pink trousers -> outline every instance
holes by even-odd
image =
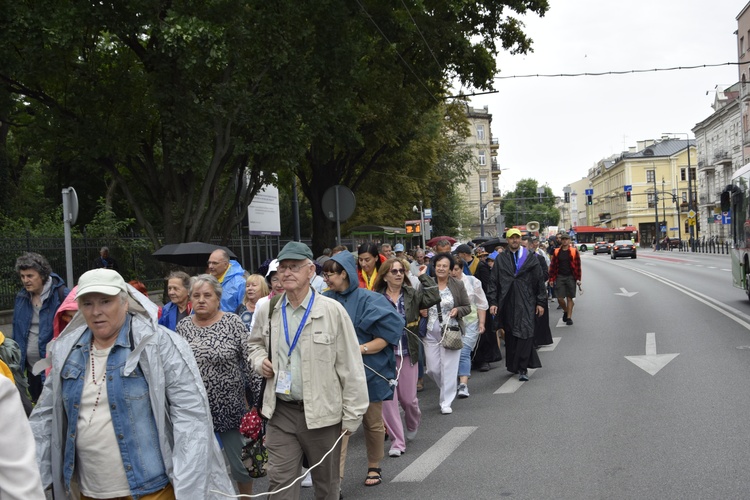
[[[399,402],[404,411],[406,430],[413,431],[418,429],[421,419],[421,414],[416,387],[418,376],[418,364],[411,365],[409,354],[402,356],[396,355],[396,367],[400,369],[393,399],[383,402],[383,419],[391,441],[391,449],[396,449],[403,452],[406,448],[404,430],[399,409]]]

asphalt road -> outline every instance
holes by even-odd
[[[364,443],[360,430],[350,441],[343,491],[345,498],[524,499],[748,498],[750,494],[750,396],[750,304],[742,291],[732,287],[729,256],[642,251],[636,259],[610,260],[608,255],[583,254],[583,294],[576,301],[573,326],[558,325],[562,313],[551,306],[552,330],[557,343],[540,354],[544,367],[534,372],[529,382],[519,383],[506,372],[502,363],[495,363],[491,372],[474,374],[470,382],[471,398],[454,402],[452,415],[440,415],[435,386],[429,383],[419,397],[424,418],[418,436],[400,459],[386,456],[382,463],[384,483],[378,487],[363,487],[366,465]],[[265,480],[257,481],[256,492],[265,490]],[[313,498],[311,489],[305,489],[302,498]]]

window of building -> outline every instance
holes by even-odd
[[[486,193],[487,191],[487,178],[485,177],[480,177],[480,189],[481,193]]]
[[[484,150],[480,150],[478,155],[479,159],[479,165],[481,166],[485,166],[486,164],[486,154]]]
[[[687,194],[688,193],[684,192],[682,194],[682,202],[687,203]]]
[[[646,181],[649,182],[654,182],[655,178],[655,170],[646,170]]]
[[[687,179],[687,169],[685,168],[681,168],[680,171],[680,180],[682,181],[686,181]]]
[[[647,196],[647,200],[648,206],[649,208],[653,208],[655,205],[655,197],[654,193],[648,193]]]
[[[740,37],[740,54],[744,53],[745,51],[745,46],[744,41],[745,41],[744,37]]]
[[[478,140],[484,140],[485,138],[485,134],[484,125],[480,124],[479,123],[476,127],[477,137]]]
[[[696,181],[697,179],[696,173],[696,169],[693,167],[691,167],[690,170],[690,178],[692,181]]]

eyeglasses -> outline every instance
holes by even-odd
[[[323,276],[324,280],[330,280],[331,277],[336,275],[340,273],[334,272],[330,272],[332,273],[323,273]]]
[[[401,268],[399,269],[392,269],[388,272],[393,275],[405,274],[405,269]]]
[[[310,262],[301,264],[283,265],[278,265],[277,272],[281,274],[287,271],[291,271],[292,273],[296,273],[310,265]]]

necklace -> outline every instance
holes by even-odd
[[[101,379],[99,383],[96,381],[94,357],[94,343],[92,338],[90,351],[92,383],[99,386],[99,388],[95,402],[93,406],[91,415],[89,419],[89,425],[91,424],[94,414],[98,406],[103,388],[105,383],[106,371],[106,361],[105,364],[105,368],[102,374]]]

